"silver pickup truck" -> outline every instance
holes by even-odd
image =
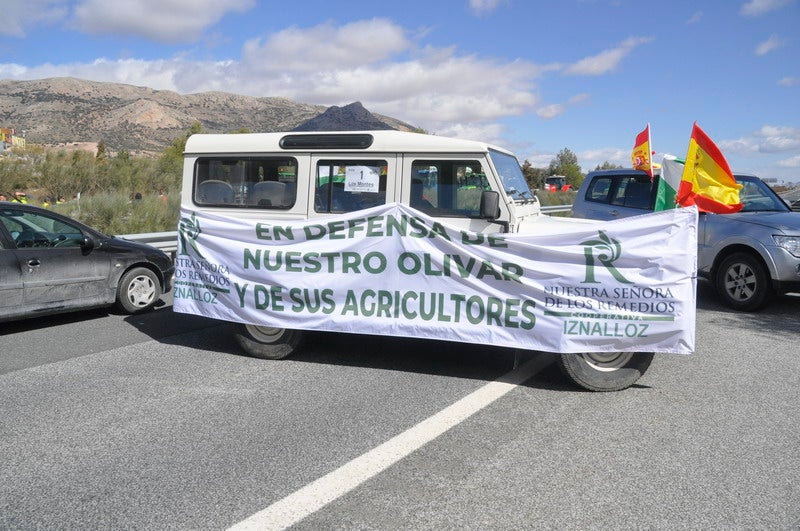
[[[735,175],[736,180],[744,186],[740,191],[740,198],[744,206],[740,212],[733,214],[701,213],[698,228],[698,274],[712,282],[723,302],[731,308],[742,311],[755,311],[765,306],[775,294],[800,291],[800,213],[794,211],[767,185],[757,177],[749,175]],[[573,217],[606,220],[645,214],[654,210],[659,175],[652,180],[643,172],[631,169],[597,171],[589,173],[579,189],[573,207]]]

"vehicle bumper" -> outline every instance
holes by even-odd
[[[773,277],[773,286],[775,290],[781,293],[792,291],[800,291],[800,258],[794,256],[782,249],[778,248],[773,248],[772,258],[773,256],[775,271]]]
[[[167,270],[163,271],[164,278],[163,285],[164,283],[163,289],[163,293],[169,292],[172,288],[175,270],[175,266]]]

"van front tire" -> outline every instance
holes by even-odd
[[[654,356],[652,352],[595,352],[591,353],[577,353],[563,354],[558,357],[558,362],[561,370],[574,384],[591,391],[616,391],[624,389],[634,384],[646,371],[651,363]]]
[[[238,324],[234,333],[236,341],[245,352],[250,356],[263,359],[276,360],[285,358],[295,351],[299,345],[302,338],[302,331],[289,329],[245,324]]]

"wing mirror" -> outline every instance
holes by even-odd
[[[480,202],[480,217],[489,220],[494,220],[500,217],[500,209],[499,205],[500,197],[497,191],[488,190],[482,192]]]
[[[87,253],[91,251],[95,248],[95,241],[91,236],[87,235],[83,235],[83,237],[80,246],[83,252]]]

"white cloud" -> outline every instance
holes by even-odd
[[[216,0],[116,0],[81,0],[74,10],[73,23],[81,30],[91,34],[112,34],[135,35],[161,42],[176,43],[195,42],[206,28],[216,23],[228,12],[242,12],[254,7],[255,0],[227,0],[223,2]]]
[[[179,59],[148,61],[135,59],[115,60],[100,58],[90,63],[48,64],[31,67],[4,64],[0,65],[0,76],[15,79],[41,79],[55,77],[73,77],[97,81],[121,83],[143,86],[160,90],[172,90],[178,92],[184,92],[176,82],[192,75],[204,79],[208,76],[221,76],[227,63],[189,63]]]
[[[740,139],[726,140],[722,140],[718,142],[718,145],[723,154],[727,153],[731,154],[746,155],[754,155],[758,153],[758,144],[756,140],[752,138],[738,138]]]
[[[502,145],[503,143],[502,136],[505,128],[499,124],[493,123],[472,123],[470,124],[455,124],[438,129],[429,132],[442,136],[466,139],[471,140],[478,140],[490,143]]]
[[[566,104],[552,104],[540,107],[536,110],[536,114],[541,118],[546,119],[552,119],[562,114],[567,111],[569,107],[581,104],[589,100],[589,95],[585,93],[581,93],[570,98]]]
[[[23,65],[12,63],[0,63],[0,79],[28,79],[27,73],[29,69]]]
[[[762,56],[784,45],[786,43],[780,37],[776,35],[772,35],[770,38],[763,42],[758,44],[755,51],[756,55]]]
[[[433,48],[417,49],[402,28],[385,19],[371,19],[340,26],[326,24],[310,28],[290,28],[263,40],[250,41],[245,46],[239,72],[234,86],[236,92],[254,95],[279,95],[297,100],[329,105],[360,101],[371,110],[401,118],[432,131],[439,131],[450,124],[481,123],[531,111],[538,103],[534,81],[546,68],[524,61],[497,62],[470,55],[458,55],[454,48]]]
[[[534,168],[548,168],[551,161],[556,158],[557,153],[533,153],[525,157],[520,159],[520,162],[524,162],[526,159]]]
[[[699,22],[702,18],[703,16],[703,12],[701,11],[696,11],[686,22],[686,24],[689,25],[695,24]]]
[[[740,14],[747,16],[758,16],[777,9],[789,4],[792,0],[750,0],[741,7]]]
[[[564,113],[566,109],[565,105],[561,104],[551,104],[537,109],[536,114],[540,117],[544,119],[551,119],[556,117]]]
[[[800,86],[800,78],[792,77],[785,77],[780,80],[779,80],[778,84],[785,87]]]
[[[67,14],[66,0],[26,0],[24,1],[14,1],[2,2],[1,10],[3,21],[0,25],[0,35],[6,35],[16,37],[24,37],[29,28],[42,24],[48,24],[56,22],[65,18]]]
[[[652,41],[653,37],[632,37],[627,39],[614,48],[606,50],[596,55],[585,58],[567,67],[564,71],[566,74],[590,76],[596,76],[605,74],[616,69],[621,61],[637,47]]]
[[[630,156],[630,149],[623,149],[609,147],[596,149],[580,151],[575,153],[582,171],[586,173],[607,162],[625,167],[630,167],[631,163]],[[550,153],[538,151],[519,158],[521,162],[525,160],[529,161],[531,165],[537,168],[546,168],[550,166],[551,161],[557,157],[557,153]],[[517,151],[521,154],[523,150]]]
[[[756,134],[761,139],[759,147],[759,151],[763,153],[776,153],[800,150],[800,129],[791,127],[767,126],[762,127]]]
[[[469,0],[469,5],[470,9],[474,14],[479,15],[485,14],[490,12],[497,8],[500,3],[500,0]]]
[[[777,162],[777,166],[788,168],[800,168],[800,155],[789,158]]]
[[[785,153],[800,150],[800,129],[792,127],[764,125],[750,136],[732,140],[724,140],[719,143],[720,149],[725,153],[733,153],[741,155],[747,155]]]
[[[3,77],[19,79],[71,76],[92,80],[125,83],[185,93],[217,90],[259,97],[278,96],[315,104],[338,105],[361,101],[369,110],[401,119],[431,131],[449,131],[459,135],[474,131],[491,133],[494,122],[505,117],[532,113],[540,104],[535,82],[543,72],[552,68],[521,60],[501,61],[459,54],[455,48],[417,48],[402,27],[380,18],[338,26],[327,24],[309,28],[291,28],[244,45],[241,58],[222,61],[195,61],[183,55],[156,61],[134,59],[99,59],[93,62],[27,67],[0,64],[0,73],[7,72]]]
[[[568,101],[570,105],[576,105],[584,103],[590,100],[590,95],[587,93],[580,93],[570,98]]]
[[[587,150],[576,153],[579,163],[584,171],[591,171],[596,167],[606,162],[627,167],[631,167],[630,150],[614,148],[599,148],[601,149]]]
[[[363,20],[339,26],[329,23],[305,29],[294,27],[281,31],[271,36],[262,44],[260,39],[248,41],[244,46],[243,61],[248,67],[260,70],[283,71],[287,70],[312,72],[333,68],[348,69],[390,58],[394,54],[409,50],[412,44],[406,37],[402,28],[385,19]]]

